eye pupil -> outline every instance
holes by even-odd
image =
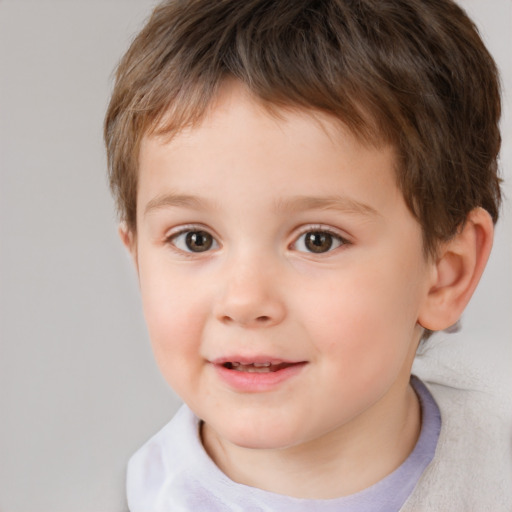
[[[210,249],[213,243],[213,239],[211,235],[204,231],[192,231],[186,234],[186,244],[188,249],[193,252],[201,252],[206,251]]]
[[[312,252],[317,253],[327,252],[331,247],[333,243],[333,237],[329,233],[317,231],[306,233],[304,244],[305,243],[307,249]]]

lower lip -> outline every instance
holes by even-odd
[[[252,393],[270,391],[297,375],[304,369],[306,362],[291,365],[274,372],[247,372],[228,369],[221,365],[214,364],[215,370],[220,377],[229,387],[241,392]]]

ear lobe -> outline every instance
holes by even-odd
[[[494,227],[490,214],[482,208],[476,208],[469,213],[465,223],[457,234],[450,240],[442,244],[436,261],[434,265],[434,278],[425,301],[421,308],[418,321],[422,327],[434,331],[446,329],[455,324],[459,319],[470,299],[484,271],[492,246]]]
[[[126,222],[121,222],[118,228],[118,232],[122,242],[131,255],[137,268],[137,251],[136,236],[133,230],[129,229]]]

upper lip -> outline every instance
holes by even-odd
[[[302,360],[297,360],[285,359],[268,355],[256,355],[252,356],[244,355],[230,355],[228,356],[224,356],[209,360],[212,364],[219,365],[223,365],[227,363],[232,363],[236,362],[244,365],[257,364],[262,364],[269,363],[273,365],[286,364],[295,364],[307,362]]]

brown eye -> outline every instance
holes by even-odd
[[[169,243],[181,251],[187,253],[200,253],[208,251],[212,249],[218,249],[219,245],[215,238],[211,234],[206,231],[198,229],[199,230],[185,230],[171,236],[167,239],[167,243]]]
[[[191,231],[186,233],[185,240],[186,246],[189,251],[194,252],[203,252],[208,250],[212,247],[213,243],[213,237],[208,233],[204,231]]]
[[[305,234],[305,238],[304,243],[306,247],[310,252],[319,253],[328,252],[326,251],[330,250],[333,244],[333,238],[331,234],[324,232],[315,231],[317,232],[309,232]]]
[[[309,231],[302,234],[293,245],[294,249],[300,252],[312,253],[319,254],[328,252],[339,247],[347,242],[341,237],[328,231],[316,230]]]

